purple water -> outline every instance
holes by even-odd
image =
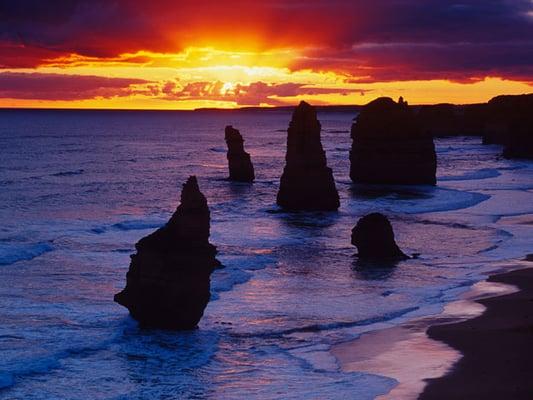
[[[398,324],[412,317],[433,313],[505,261],[531,252],[533,209],[533,163],[501,159],[499,146],[482,146],[479,138],[449,138],[436,140],[439,162],[437,187],[398,187],[392,190],[377,186],[353,186],[348,178],[351,113],[319,113],[328,163],[333,168],[342,204],[338,213],[282,213],[274,203],[284,161],[286,132],[291,113],[275,111],[178,112],[0,111],[0,399],[179,399],[184,398],[248,399],[372,399],[396,386],[393,378],[363,373],[343,373],[328,350],[333,344],[358,337],[362,332]],[[178,204],[181,185],[190,174],[195,174],[212,210],[212,241],[225,267],[212,275],[213,298],[197,331],[185,333],[139,330],[125,309],[111,301],[115,293],[124,287],[126,270],[136,241],[164,223]],[[382,211],[391,218],[400,247],[407,253],[421,253],[419,259],[400,262],[395,268],[361,269],[354,258],[355,249],[350,244],[350,232],[359,217],[371,211]],[[231,124],[241,131],[255,166],[257,179],[253,185],[228,183],[223,126]]]

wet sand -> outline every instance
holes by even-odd
[[[460,351],[464,355],[448,374],[440,378],[431,379],[419,398],[423,400],[444,399],[488,399],[533,400],[533,270],[529,268],[491,276],[488,281],[514,285],[520,289],[518,292],[477,301],[487,308],[483,314],[473,319],[453,324],[431,326],[428,331],[429,337],[442,342]]]
[[[454,327],[472,323],[485,318],[488,305],[499,299],[506,299],[510,296],[517,296],[518,302],[524,303],[524,294],[516,287],[524,274],[528,276],[533,291],[533,269],[522,269],[514,272],[495,275],[486,281],[478,282],[458,300],[447,305],[442,313],[437,316],[420,318],[402,325],[363,334],[359,339],[334,346],[331,350],[344,371],[362,371],[392,377],[398,381],[398,385],[390,392],[377,398],[381,400],[390,399],[398,400],[417,399],[422,391],[426,399],[471,399],[484,398],[515,399],[509,395],[498,394],[493,397],[486,397],[490,390],[478,389],[484,377],[471,384],[472,391],[463,391],[460,382],[440,383],[455,375],[470,353],[455,341],[449,341],[442,337],[440,332],[456,332]],[[481,337],[476,330],[468,327],[458,333],[467,347]],[[467,370],[471,369],[477,370],[478,366],[467,366]],[[533,339],[533,329],[531,329],[529,339]],[[518,308],[526,310],[528,305],[523,305]],[[493,339],[498,340],[499,334],[495,333]],[[531,372],[531,368],[523,374],[526,376]],[[492,329],[483,325],[479,329]],[[508,267],[516,270],[517,264]],[[482,354],[488,353],[486,349],[482,348]],[[427,335],[428,329],[433,334]],[[457,395],[452,391],[457,388]],[[433,333],[439,331],[438,337]],[[530,263],[519,263],[524,266]],[[443,389],[450,385],[451,389]],[[533,340],[530,345],[533,349]]]

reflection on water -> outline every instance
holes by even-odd
[[[392,326],[420,314],[434,313],[473,283],[496,261],[508,257],[510,244],[521,251],[530,244],[531,228],[518,217],[497,223],[502,211],[509,212],[514,192],[520,193],[520,210],[531,213],[531,169],[496,157],[499,150],[482,147],[476,138],[438,139],[439,177],[449,177],[434,187],[389,188],[353,185],[348,178],[351,113],[320,113],[323,143],[342,203],[338,213],[285,213],[276,206],[276,194],[284,162],[288,112],[176,113],[22,112],[13,114],[1,112],[0,143],[2,150],[0,205],[0,296],[3,302],[0,311],[0,396],[37,399],[70,398],[162,399],[167,398],[336,398],[372,399],[390,390],[395,382],[393,378],[362,372],[340,372],[329,351],[331,345],[352,339],[364,332]],[[177,205],[181,185],[190,174],[196,174],[211,209],[211,242],[217,246],[223,267],[212,274],[212,297],[198,331],[184,334],[139,330],[123,308],[112,302],[113,294],[123,288],[131,251],[138,240],[166,222]],[[350,243],[351,230],[360,217],[372,211],[384,212],[392,221],[398,245],[407,253],[420,253],[420,257],[390,266],[365,266],[352,258],[356,250]],[[229,183],[223,129],[229,123],[242,131],[258,177],[252,185]]]
[[[396,272],[396,268],[401,261],[396,260],[382,261],[362,260],[357,258],[353,263],[354,278],[362,280],[387,280]]]

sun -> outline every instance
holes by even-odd
[[[220,94],[223,95],[233,91],[235,87],[235,84],[231,82],[225,82],[220,90]]]

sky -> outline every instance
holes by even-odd
[[[484,102],[499,94],[533,93],[533,0],[264,0],[193,0],[0,0],[0,107],[167,109],[190,109],[206,107],[281,106],[304,100],[316,105],[364,104],[380,96],[403,97],[412,104]]]

